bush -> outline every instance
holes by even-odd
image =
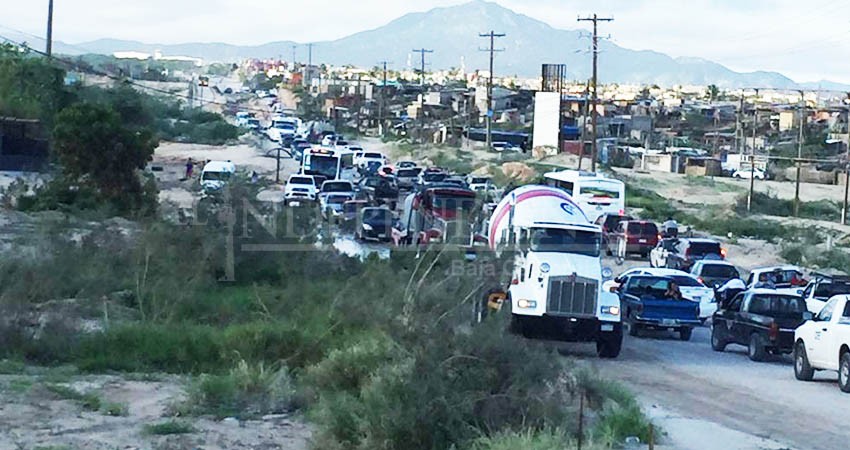
[[[295,388],[286,367],[268,367],[262,362],[253,365],[241,360],[227,375],[203,375],[190,387],[188,400],[183,409],[192,414],[211,414],[220,418],[233,416],[240,417],[247,417],[270,413],[279,413],[291,410],[295,396]]]
[[[469,450],[560,450],[573,448],[575,444],[567,434],[557,430],[550,430],[536,431],[529,430],[522,432],[501,432],[493,436],[486,436],[475,440],[468,447]]]
[[[143,433],[149,435],[170,435],[194,433],[196,430],[192,425],[182,421],[172,420],[167,421],[155,424],[146,424],[143,428]]]
[[[751,201],[751,213],[787,217],[792,217],[794,214],[793,200],[780,199],[775,196],[768,194],[759,192],[755,192]],[[820,200],[812,202],[801,202],[799,208],[799,216],[805,218],[834,221],[840,220],[841,206],[836,202],[825,200]],[[742,214],[747,214],[747,196],[745,195],[738,198],[736,205],[736,210]]]

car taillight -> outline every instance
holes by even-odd
[[[519,284],[519,280],[517,278],[513,278],[511,281],[512,286],[513,285],[517,285]]]
[[[625,215],[625,211],[624,209],[620,209],[619,211],[619,215],[621,216]]]
[[[696,279],[700,282],[698,283],[705,284],[704,280],[700,277],[699,277]]]
[[[772,341],[776,341],[779,337],[779,327],[777,323],[776,322],[772,322],[769,328],[768,333],[769,339]]]
[[[720,253],[721,257],[725,259],[727,255],[727,250],[725,248],[721,248]]]

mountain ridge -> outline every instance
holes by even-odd
[[[394,61],[394,68],[419,68],[419,59],[411,50],[424,47],[435,50],[427,58],[431,69],[446,69],[464,65],[467,71],[488,68],[488,54],[478,50],[489,43],[477,35],[491,30],[508,35],[496,40],[496,45],[506,50],[496,55],[495,74],[516,75],[527,77],[539,76],[542,63],[562,63],[567,65],[567,77],[573,80],[584,80],[590,77],[591,67],[590,43],[581,31],[558,29],[544,22],[484,0],[475,0],[461,5],[434,8],[429,11],[408,13],[382,26],[336,39],[313,43],[313,61],[334,64],[351,64],[361,67],[374,67],[382,60]],[[755,86],[791,89],[815,85],[850,89],[850,87],[835,82],[798,83],[781,73],[768,71],[736,72],[718,63],[699,57],[674,57],[652,50],[634,50],[625,48],[604,40],[600,44],[599,75],[603,83],[656,84],[664,86],[714,84],[723,88],[735,88]],[[245,58],[291,58],[293,45],[304,45],[290,40],[275,41],[257,45],[236,45],[219,42],[202,42],[174,44],[151,44],[128,40],[100,39],[74,45],[57,44],[57,51],[73,49],[73,54],[80,54],[82,49],[97,53],[111,54],[120,51],[137,51],[149,53],[159,50],[164,54],[198,57],[208,61],[234,61]],[[301,48],[298,61],[307,60]]]

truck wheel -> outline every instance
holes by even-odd
[[[633,322],[629,322],[628,327],[629,331],[628,329],[629,336],[636,337],[638,337],[640,333],[640,326],[637,324]]]
[[[622,328],[615,326],[615,331],[604,335],[597,342],[597,355],[601,358],[609,359],[618,357],[622,347]]]
[[[749,358],[753,361],[759,362],[764,360],[766,356],[766,351],[764,343],[762,337],[757,333],[752,333],[749,340],[748,349],[748,354]]]
[[[794,370],[796,379],[803,381],[811,381],[814,375],[814,371],[809,362],[803,341],[798,341],[794,348]]]
[[[844,352],[841,356],[839,364],[839,380],[839,386],[842,392],[846,393],[850,393],[850,352]]]
[[[688,341],[691,339],[693,330],[692,328],[683,328],[679,330],[679,337],[681,341]]]
[[[727,342],[720,337],[720,333],[712,323],[711,334],[711,345],[713,350],[719,352],[724,352],[728,344]]]

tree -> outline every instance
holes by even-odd
[[[124,126],[120,114],[108,106],[86,103],[80,103],[66,108],[57,115],[54,131],[54,150],[66,178],[95,189],[103,199],[109,201],[121,213],[134,212],[146,207],[149,201],[150,187],[143,185],[138,173],[152,157],[154,150],[158,144],[152,131],[146,128],[132,129]]]
[[[716,85],[712,84],[708,86],[707,87],[706,92],[706,96],[710,101],[714,101],[719,99],[720,97],[720,90]]]
[[[50,64],[49,60],[31,55],[27,50],[10,45],[0,45],[0,116],[6,115],[24,118],[38,119],[48,124],[52,123],[53,117],[58,110],[67,103],[69,99],[67,94],[64,90],[64,83],[65,71]]]

